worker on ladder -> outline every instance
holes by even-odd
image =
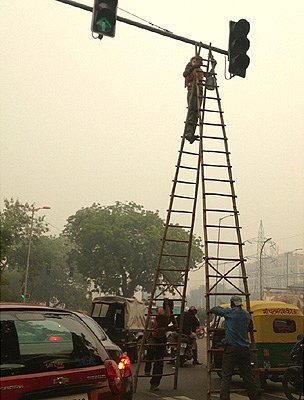
[[[183,73],[183,77],[185,78],[185,86],[187,89],[187,95],[188,111],[185,129],[185,137],[191,144],[198,139],[198,136],[195,136],[195,132],[197,124],[201,100],[198,103],[197,94],[198,96],[196,82],[202,82],[204,74],[201,68],[203,61],[202,57],[197,55],[191,58],[186,67]]]
[[[153,323],[151,336],[148,342],[149,346],[147,352],[147,359],[144,371],[146,376],[150,376],[151,372],[152,362],[154,361],[152,376],[150,380],[150,390],[155,391],[159,390],[159,385],[162,377],[164,361],[163,361],[165,353],[167,341],[167,331],[172,330],[172,331],[177,330],[178,326],[177,322],[173,314],[174,302],[166,297],[163,302],[163,306],[157,310],[157,314]]]

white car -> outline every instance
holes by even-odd
[[[111,358],[116,362],[121,373],[123,385],[123,400],[132,400],[133,396],[133,380],[130,360],[128,356],[122,352],[121,348],[110,339],[102,327],[92,318],[84,313],[71,311],[76,315],[88,326],[95,335],[102,343]]]

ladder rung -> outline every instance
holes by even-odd
[[[172,272],[170,271],[177,272],[185,272],[185,269],[174,269],[164,268],[160,268],[160,272],[164,271],[168,271]]]
[[[160,377],[165,376],[171,376],[175,374],[175,372],[170,372],[172,373],[155,374],[147,375],[137,375],[142,377],[146,376],[144,377],[155,376],[153,377],[162,376]],[[167,358],[167,359],[150,360],[153,362],[162,361],[166,362],[164,361],[169,361],[171,360]]]
[[[206,241],[206,243],[213,244],[217,244],[217,245],[221,244],[226,245],[242,245],[242,243],[234,242],[219,241],[215,241],[209,240],[211,241]]]
[[[200,85],[201,87],[208,86],[210,85],[205,83],[207,82],[205,81],[201,82]],[[217,88],[220,86],[216,85],[212,85],[213,88]],[[214,76],[218,74],[215,73],[212,73],[212,75],[210,72],[210,75]]]
[[[248,260],[244,258],[243,259],[239,258],[233,258],[217,257],[208,257],[208,260],[212,260],[227,261],[236,261],[234,262],[239,261],[239,262],[243,261],[245,262]],[[203,258],[206,260],[206,259],[204,256]]]
[[[173,228],[177,228],[181,229],[179,228],[186,229],[191,229],[191,226],[182,225],[168,224],[168,227]]]
[[[226,154],[232,154],[229,152],[218,150],[203,150],[203,152],[209,153],[213,153]]]
[[[193,155],[198,156],[199,154],[200,153],[196,153],[187,151],[182,151],[182,153],[190,155]]]
[[[229,140],[225,137],[220,137],[210,136],[202,135],[202,138],[211,139],[218,140],[222,140],[226,141]]]
[[[144,377],[147,378],[151,378],[153,376],[171,376],[175,374],[175,372],[171,372],[173,373],[168,373],[160,375],[153,374],[152,376],[152,374],[148,375],[138,374],[137,377],[140,378]],[[169,361],[172,359],[168,360],[170,359],[163,359],[158,361]],[[142,362],[144,362],[147,360],[142,360]],[[153,360],[150,362],[156,361],[158,360]]]
[[[227,126],[225,124],[211,123],[203,122],[203,125],[212,126],[224,126],[222,127]]]
[[[216,110],[206,109],[203,111],[207,112],[211,112],[223,114],[224,112],[220,110]]]
[[[197,167],[190,167],[182,165],[179,166],[179,167],[183,169],[193,170],[197,170]],[[174,167],[178,167],[177,165]]]
[[[165,241],[170,242],[176,242],[185,243],[189,243],[189,240],[185,240],[173,239],[165,239],[162,241],[167,242]]]
[[[222,225],[218,225],[208,224],[206,225],[205,226],[205,227],[210,228],[219,228],[223,229],[221,228],[226,229],[226,228],[229,229],[241,229],[241,227],[232,226]]]
[[[160,298],[156,297],[155,299],[154,297],[154,300],[161,301],[165,300],[165,298]],[[182,301],[182,299],[178,298],[174,298],[174,300],[173,298],[174,302],[178,301]],[[163,343],[160,343],[160,345],[163,345]],[[153,331],[152,329],[151,331]],[[231,293],[230,294],[231,296]]]
[[[213,100],[219,100],[220,102],[221,98],[217,97],[207,96],[198,96],[199,98],[203,98]]]
[[[221,212],[233,214],[237,214],[238,216],[238,211],[235,212],[234,210],[230,210],[216,209],[205,209],[206,212]]]
[[[233,183],[236,181],[232,180],[224,179],[212,178],[203,178],[204,181],[213,181],[224,182],[231,183],[229,182]]]
[[[230,169],[233,167],[229,165],[212,164],[205,164],[204,162],[203,166],[206,167],[213,167],[226,168]]]
[[[170,195],[170,197],[180,198],[185,199],[189,199],[194,200],[195,198],[194,197],[179,195]]]
[[[181,255],[171,254],[167,254],[163,253],[162,256],[169,257],[176,257],[187,258],[187,255]]]
[[[235,195],[220,193],[215,193],[209,192],[204,194],[207,196],[219,196],[226,197],[237,198],[237,196]]]
[[[179,284],[175,284],[161,283],[157,283],[157,286],[163,286],[176,287],[180,287],[182,286],[183,288],[184,284],[183,283]]]
[[[185,181],[177,180],[175,181],[178,183],[190,184],[194,185],[197,183],[195,182]],[[173,181],[174,183],[174,180]]]
[[[171,210],[171,212],[176,213],[181,213],[192,214],[193,212],[192,211],[182,210]],[[167,211],[169,211],[168,209]]]

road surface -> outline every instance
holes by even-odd
[[[207,400],[207,381],[206,358],[206,339],[198,339],[199,351],[199,360],[204,364],[197,366],[189,363],[186,367],[179,369],[178,381],[178,385],[176,390],[173,389],[174,381],[174,376],[164,377],[163,378],[160,385],[160,390],[156,392],[149,391],[149,378],[138,378],[137,391],[134,396],[134,400]],[[287,400],[282,390],[282,385],[279,383],[273,383],[269,382],[267,389],[262,393],[262,400]],[[237,389],[243,388],[241,379],[236,376],[233,380],[233,387]],[[239,394],[231,393],[231,400],[245,400],[249,397]],[[214,388],[219,388],[220,382],[220,378],[214,376],[213,383]],[[169,364],[165,364],[165,371],[172,371],[172,366]],[[212,395],[212,400],[219,400],[219,394]],[[134,364],[134,371],[136,367]]]

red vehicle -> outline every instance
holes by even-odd
[[[121,400],[122,382],[121,374],[115,361],[110,359],[108,354],[102,344],[93,333],[76,315],[66,310],[34,305],[11,303],[0,303],[1,327],[1,376],[0,380],[1,400]]]

